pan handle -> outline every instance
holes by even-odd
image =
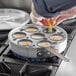
[[[47,49],[47,51],[48,51],[60,58],[60,59],[66,61],[64,62],[69,62],[69,59],[67,58],[61,54],[56,51],[58,50],[50,47],[45,49]]]

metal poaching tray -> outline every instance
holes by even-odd
[[[39,48],[38,44],[37,46],[38,42],[43,41],[48,41],[54,44],[57,43],[61,42],[63,41],[59,41],[55,42],[57,41],[53,41],[50,39],[50,35],[51,36],[56,34],[61,35],[64,37],[63,42],[67,37],[67,33],[61,28],[57,26],[56,26],[52,29],[55,29],[55,32],[51,33],[47,33],[43,31],[47,31],[45,30],[49,27],[44,28],[46,27],[39,26],[32,24],[26,24],[25,26],[17,28],[13,30],[9,33],[9,38],[13,43],[18,44],[18,41],[23,39],[27,39],[28,41],[28,39],[32,41],[32,43],[31,47],[35,48]],[[26,36],[23,38],[14,38],[13,35],[14,34],[16,33],[23,33],[24,35],[24,32]],[[44,38],[40,39],[33,39],[32,36],[33,35],[35,34],[40,34],[44,35]],[[25,30],[28,28],[30,28],[28,27],[37,28],[37,31],[33,32],[34,33],[28,32]]]
[[[31,57],[49,57],[53,55],[44,48],[53,47],[55,49],[57,49],[59,53],[63,52],[65,49],[67,45],[67,37],[68,39],[66,31],[63,29],[57,26],[53,27],[53,32],[51,33],[46,32],[48,31],[48,27],[44,27],[32,24],[26,24],[25,26],[14,29],[9,33],[8,37],[9,41],[10,49],[17,54],[22,55],[20,56]],[[59,35],[63,37],[63,39],[58,41],[51,40],[50,37],[54,35]],[[23,45],[20,45],[21,42],[25,42],[28,41],[30,42],[30,45],[28,47]],[[46,46],[48,47],[42,47],[43,43],[42,45],[38,45],[42,42],[44,43],[44,42],[48,44]],[[30,28],[32,28],[35,30],[31,32],[29,31],[28,33],[27,30],[28,29]],[[37,38],[32,38],[33,36],[34,34],[35,36],[36,37],[37,37]],[[20,34],[18,36],[15,34]],[[23,35],[23,36],[20,35],[24,34]],[[41,35],[39,36],[37,35]],[[40,38],[38,39],[38,37]],[[44,37],[41,37],[42,36]]]

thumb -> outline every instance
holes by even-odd
[[[39,22],[36,22],[37,25],[44,26],[41,22],[37,21]]]
[[[68,18],[65,16],[60,16],[56,18],[56,25],[60,24],[62,22]]]

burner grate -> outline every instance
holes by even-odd
[[[11,69],[11,76],[20,76],[20,73],[19,72],[23,65],[21,64],[15,64],[6,62],[6,63]]]
[[[9,66],[5,63],[4,62],[0,62],[0,76],[11,76],[11,70]]]

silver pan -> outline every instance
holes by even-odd
[[[49,34],[46,32],[43,31],[48,28],[46,27],[39,26],[32,24],[26,24],[25,26],[16,28],[11,31],[8,36],[10,48],[13,52],[22,56],[34,58],[41,57],[49,57],[53,56],[48,50],[43,47],[41,47],[37,44],[40,42],[46,42],[46,41],[50,43],[52,45],[47,46],[49,47],[53,47],[53,48],[58,50],[58,53],[62,53],[65,49],[67,45],[67,37],[68,39],[66,31],[59,27],[60,26],[56,26],[54,27],[55,31],[53,33],[49,33]],[[63,38],[61,41],[54,41],[50,40],[50,36],[55,35],[57,35],[58,34],[64,37]],[[20,45],[19,44],[20,41],[30,41],[31,43],[32,44],[28,47],[27,47]],[[31,36],[34,34],[38,34],[41,33],[40,35],[43,34],[44,36],[44,38],[40,39],[33,39]],[[38,28],[38,30],[32,33],[27,33],[29,32],[25,31],[28,27],[33,27]],[[17,33],[23,33],[23,35],[26,35],[22,38],[15,38],[14,34],[16,34]]]
[[[2,9],[1,7],[0,12],[0,30],[9,30],[17,27],[22,26],[26,24],[30,21],[30,18],[29,14],[25,11],[24,11],[17,9],[4,8]]]

